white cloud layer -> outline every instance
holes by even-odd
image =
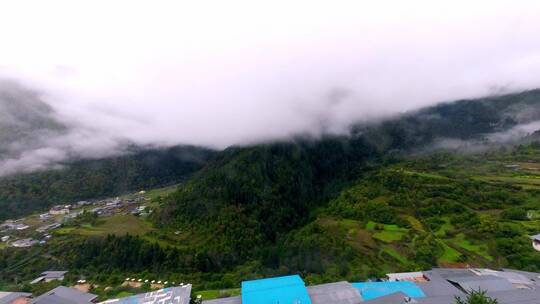
[[[263,1],[23,1],[0,1],[0,76],[13,78],[44,91],[45,100],[54,107],[61,119],[87,132],[92,129],[92,149],[120,138],[143,144],[171,145],[185,143],[218,147],[286,137],[299,133],[344,132],[351,123],[397,113],[442,101],[481,96],[501,89],[514,90],[533,88],[540,86],[540,2],[536,1]],[[54,163],[63,153],[51,154],[49,150],[88,149],[88,141],[79,142],[81,132],[54,140],[35,154]]]

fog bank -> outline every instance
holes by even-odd
[[[136,2],[132,1],[94,1],[86,3],[67,1],[30,2],[22,1],[0,4],[0,77],[16,80],[23,86],[39,92],[39,99],[53,109],[55,120],[68,127],[70,131],[33,141],[33,145],[0,164],[5,172],[51,165],[73,155],[92,156],[119,152],[125,142],[146,145],[194,144],[220,148],[228,146],[287,138],[299,134],[346,133],[351,124],[380,118],[440,102],[540,87],[540,42],[538,38],[540,3],[532,1],[410,1],[404,2],[380,1],[376,4],[357,1],[303,1],[265,3],[254,1],[169,1]]]

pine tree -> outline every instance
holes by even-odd
[[[487,296],[485,291],[479,290],[477,291],[473,291],[469,294],[465,300],[463,300],[459,297],[456,297],[456,304],[498,304],[498,301]]]

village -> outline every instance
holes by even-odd
[[[435,268],[425,271],[394,273],[388,273],[385,277],[363,282],[350,282],[342,281],[308,286],[299,275],[294,275],[242,281],[240,295],[209,300],[204,299],[199,293],[192,294],[192,285],[184,283],[153,281],[127,277],[121,286],[140,287],[146,284],[146,292],[111,299],[99,300],[98,295],[92,293],[92,284],[82,279],[69,287],[64,286],[66,271],[45,271],[29,284],[42,284],[57,282],[56,287],[38,296],[25,292],[0,292],[0,304],[114,304],[243,304],[279,303],[306,304],[402,304],[406,303],[429,304],[454,304],[456,298],[464,298],[471,294],[481,291],[502,304],[536,304],[540,295],[540,273],[536,273],[509,269],[496,270],[483,268]]]
[[[24,248],[47,243],[53,236],[52,231],[73,220],[84,213],[88,213],[93,214],[99,217],[108,217],[116,215],[130,215],[143,217],[147,216],[153,211],[145,205],[150,199],[145,197],[146,191],[141,191],[125,196],[92,201],[80,201],[69,204],[61,204],[53,206],[47,213],[37,214],[14,220],[7,220],[0,224],[0,248],[13,247]]]

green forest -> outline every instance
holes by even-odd
[[[296,151],[298,163],[284,163],[272,166],[277,172],[253,168],[270,186],[265,192],[252,194],[252,190],[232,187],[216,190],[212,182],[216,179],[237,177],[233,168],[226,166],[210,169],[218,175],[201,174],[169,196],[156,198],[160,212],[150,220],[154,230],[126,235],[84,236],[60,231],[49,244],[27,250],[7,249],[0,251],[1,281],[7,286],[19,286],[41,270],[52,268],[70,269],[71,278],[86,277],[94,281],[113,285],[121,283],[126,276],[133,276],[194,283],[196,290],[237,288],[242,280],[256,277],[294,273],[302,274],[308,284],[345,280],[354,281],[379,277],[388,272],[421,270],[435,266],[464,266],[507,267],[540,272],[540,254],[533,250],[528,235],[540,232],[540,144],[531,144],[481,154],[463,155],[440,153],[388,160],[378,165],[359,164],[364,169],[354,181],[322,190],[315,183],[306,181],[313,172],[302,172],[306,180],[290,180],[286,170],[301,167],[302,154]],[[316,201],[309,205],[293,205],[304,197],[316,197],[321,192],[329,199]],[[72,225],[101,225],[93,219],[82,219]],[[224,204],[215,197],[236,197],[235,204]],[[201,189],[220,191],[235,189],[233,193],[197,192],[202,181]],[[305,183],[303,193],[291,192],[297,183]],[[253,200],[258,199],[257,208],[252,208]],[[282,205],[278,204],[285,197],[291,197]]]
[[[484,140],[486,134],[505,132],[523,122],[518,114],[538,105],[540,91],[531,91],[518,94],[443,104],[376,123],[355,126],[349,136],[298,137],[289,141],[228,148],[222,151],[196,150],[197,158],[171,157],[165,152],[159,157],[152,157],[156,151],[147,152],[146,162],[127,156],[92,163],[70,166],[62,171],[47,171],[0,180],[0,197],[4,217],[36,212],[58,201],[112,195],[123,191],[181,183],[177,188],[155,196],[152,202],[152,215],[145,219],[129,215],[106,218],[97,218],[85,215],[55,231],[47,244],[25,249],[7,248],[0,250],[0,286],[5,289],[37,291],[26,283],[38,273],[48,269],[69,269],[68,282],[83,277],[102,286],[117,286],[127,277],[193,283],[195,291],[237,288],[242,280],[284,274],[300,274],[308,284],[346,280],[356,281],[379,277],[388,272],[421,270],[435,266],[482,266],[494,268],[507,267],[540,272],[540,253],[533,251],[528,235],[540,233],[540,145],[530,137],[515,145],[487,145]],[[473,152],[437,149],[438,141],[449,138],[468,142],[478,148]],[[106,290],[96,290],[102,296]]]
[[[133,148],[128,154],[102,159],[72,161],[63,165],[63,169],[53,170],[47,170],[28,174],[7,176],[0,178],[0,220],[13,219],[37,211],[47,210],[51,205],[73,203],[78,200],[103,198],[140,190],[178,183],[186,179],[193,173],[201,168],[212,156],[214,152],[207,149],[188,146],[180,146],[162,150]]]

